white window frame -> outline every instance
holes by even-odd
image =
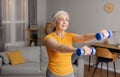
[[[19,20],[21,21],[17,20],[18,21],[15,20],[16,12],[15,14],[16,10],[16,4],[15,6],[16,0],[6,0],[6,4],[8,1],[9,6],[6,6],[6,10],[8,7],[10,10],[10,20],[6,20],[1,22],[4,24],[10,24],[10,29],[11,33],[10,31],[11,34],[10,39],[10,43],[6,43],[5,46],[5,47],[14,46],[22,46],[26,45],[27,42],[25,41],[28,39],[26,39],[27,38],[27,34],[28,20],[28,0],[20,0],[24,2],[23,6],[24,4],[23,8],[24,7],[23,11],[24,9],[25,15],[24,14],[25,18],[23,21]],[[18,23],[24,23],[25,25],[25,31],[26,29],[25,34],[25,40],[23,41],[17,42],[16,38],[17,40],[16,35],[16,25],[15,24]]]

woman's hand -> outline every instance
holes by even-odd
[[[102,35],[103,34],[105,40],[109,35],[109,34],[107,30],[101,30]]]
[[[86,46],[83,47],[83,48],[85,52],[84,51],[84,55],[91,55],[92,49],[90,47]]]

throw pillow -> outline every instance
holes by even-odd
[[[25,63],[25,61],[20,50],[15,50],[17,51],[9,52],[8,50],[7,54],[10,61],[12,65],[21,64]]]
[[[1,52],[0,55],[2,57],[4,65],[5,64],[9,64],[9,60],[7,55],[6,52]]]

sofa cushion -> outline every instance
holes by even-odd
[[[7,54],[6,56],[6,52],[0,52],[0,56],[2,57],[4,65],[5,64],[9,64],[9,60]]]
[[[46,51],[46,47],[45,46],[41,46],[41,54],[40,59],[41,63],[40,61],[40,66],[41,74],[45,74],[46,72],[46,71],[48,64],[48,56]]]
[[[6,52],[12,65],[20,64],[25,63],[25,61],[20,50],[16,50],[18,51],[11,52],[7,51],[9,52]]]
[[[28,62],[24,64],[14,65],[15,66],[10,65],[6,65],[2,66],[2,68],[0,69],[2,69],[1,73],[4,74],[40,74],[40,63],[38,62]]]
[[[13,48],[15,47],[12,48],[6,49],[10,51],[17,50],[19,50],[17,49],[21,50],[22,53],[24,58],[25,58],[25,61],[29,61],[40,62],[40,47],[36,47],[38,46],[34,47],[17,47]]]

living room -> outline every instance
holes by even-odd
[[[24,47],[28,46],[28,33],[27,29],[29,28],[28,24],[36,24],[37,26],[41,31],[38,36],[42,36],[39,38],[42,39],[37,45],[41,45],[40,44],[41,41],[43,46],[44,44],[43,39],[45,35],[45,31],[46,23],[51,22],[53,14],[60,10],[64,10],[68,12],[70,16],[70,25],[67,31],[76,33],[80,34],[91,33],[96,33],[103,29],[111,30],[114,32],[112,38],[108,39],[110,44],[120,44],[119,36],[120,30],[120,26],[119,28],[120,22],[119,24],[120,16],[120,1],[118,0],[103,0],[105,1],[97,0],[55,0],[35,0],[36,2],[36,12],[34,13],[33,11],[32,15],[36,17],[36,19],[31,19],[29,20],[28,4],[29,3],[27,2],[31,0],[21,0],[22,1],[16,0],[0,0],[1,5],[3,6],[5,6],[0,9],[4,11],[0,12],[0,17],[2,17],[2,26],[6,25],[5,26],[5,31],[4,29],[3,34],[0,34],[0,36],[5,36],[4,40],[1,40],[4,41],[5,41],[3,45],[1,41],[0,40],[1,44],[1,48],[10,49],[8,48],[14,47],[16,48],[20,46],[21,47],[25,46]],[[120,73],[120,59],[118,58],[116,62],[116,72],[119,73]],[[89,58],[88,56],[84,56],[83,55],[82,60],[84,60],[84,64],[89,64]],[[94,43],[93,41],[92,43],[82,44],[74,44],[73,46],[77,48],[77,47],[81,47],[85,45],[89,45]],[[110,72],[111,71],[114,71],[112,62],[109,67]],[[92,63],[90,64],[94,64],[95,63],[95,59],[93,55]],[[106,69],[106,63],[103,67],[103,69]],[[115,32],[118,32],[118,34],[114,35]],[[19,19],[22,21],[17,21],[17,18]],[[12,22],[10,22],[6,20],[10,20]],[[39,48],[35,49],[39,51]],[[6,8],[6,10],[2,9],[5,8]],[[35,9],[31,9],[33,10],[35,11]],[[104,41],[100,41],[101,43]],[[22,49],[20,50],[24,50],[26,49]],[[22,6],[23,4],[24,6],[24,7]],[[15,25],[18,24],[18,26]],[[28,58],[32,59],[29,57],[28,57]],[[24,4],[21,3],[23,2]],[[18,10],[21,9],[23,10]],[[44,63],[47,61],[43,62]]]

